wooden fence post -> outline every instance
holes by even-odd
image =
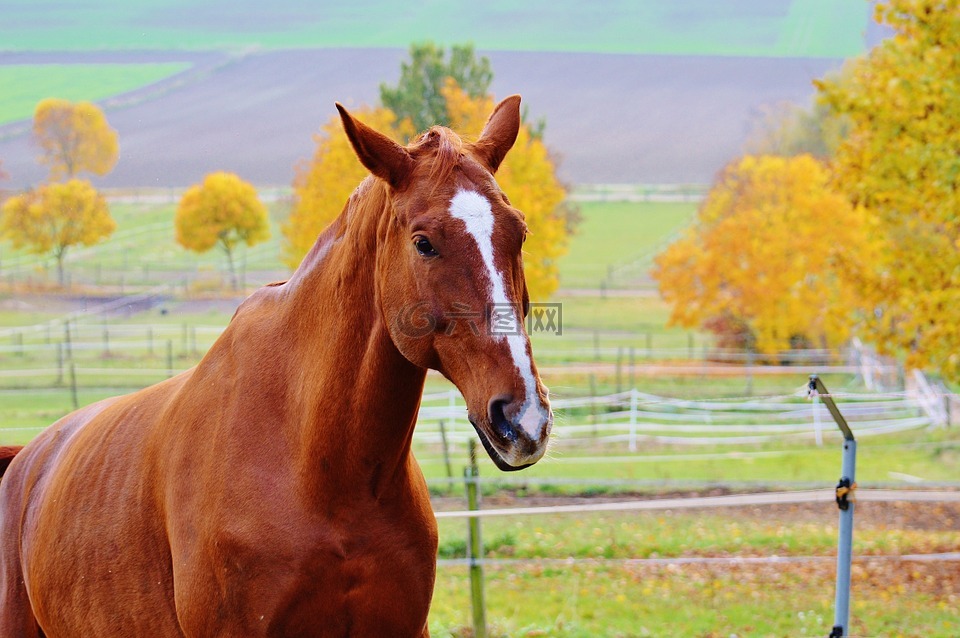
[[[439,422],[439,427],[441,435],[442,447],[447,476],[450,481],[449,486],[452,487],[453,474],[446,432],[445,422],[442,418]]]
[[[64,379],[64,344],[61,342],[57,342],[56,347],[57,365],[58,375],[54,386],[62,386]]]
[[[486,638],[487,634],[486,628],[483,575],[481,560],[483,555],[483,550],[479,517],[470,517],[468,521],[468,543],[469,569],[471,593],[473,626],[475,638]],[[474,439],[470,439],[470,466],[464,469],[464,477],[469,510],[478,512],[480,498],[478,486],[479,480],[479,472],[476,462],[476,445]]]
[[[70,324],[69,320],[64,322],[64,348],[65,358],[72,361],[72,350],[70,328]]]
[[[75,410],[79,408],[78,394],[76,373],[75,369],[75,365],[72,361],[69,368],[70,374],[71,391],[72,405]]]

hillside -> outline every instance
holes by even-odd
[[[493,61],[495,94],[521,93],[531,116],[547,118],[547,141],[562,160],[562,175],[572,183],[709,182],[720,167],[738,152],[760,106],[783,101],[808,101],[813,93],[811,80],[839,67],[844,58],[861,52],[881,35],[870,22],[868,2],[836,3],[829,0],[742,0],[720,6],[707,0],[688,0],[678,3],[632,2],[590,5],[570,1],[529,3],[522,6],[454,2],[425,8],[387,0],[370,0],[349,5],[281,0],[265,12],[259,2],[233,2],[227,12],[217,0],[203,0],[173,9],[168,3],[144,0],[121,3],[99,0],[79,5],[37,0],[0,1],[8,18],[0,24],[0,71],[18,69],[0,82],[24,84],[0,91],[0,103],[19,92],[20,117],[29,118],[27,95],[63,94],[100,100],[121,139],[121,158],[114,172],[96,183],[111,187],[186,186],[214,170],[231,170],[259,185],[289,185],[297,162],[312,155],[312,136],[334,112],[333,101],[356,105],[376,102],[379,83],[395,81],[408,42],[431,39],[442,43],[472,41]],[[16,190],[42,180],[46,173],[35,164],[27,118],[0,126],[0,160],[10,177],[5,186]],[[96,79],[119,65],[144,66],[142,86],[116,84],[119,94],[108,96]],[[145,79],[178,64],[188,67],[168,77]]]

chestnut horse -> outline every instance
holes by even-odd
[[[543,457],[552,420],[546,389],[540,382],[523,325],[527,294],[520,255],[526,230],[522,214],[511,206],[492,176],[515,141],[520,124],[518,95],[498,104],[479,139],[471,144],[436,126],[405,148],[366,126],[337,104],[348,139],[370,173],[287,282],[261,288],[242,303],[223,334],[195,368],[133,394],[96,403],[60,419],[15,456],[0,484],[0,637],[178,636],[425,636],[435,574],[437,530],[423,477],[410,448],[427,369],[438,370],[455,384],[466,399],[468,415],[491,458],[503,470],[523,469]],[[503,335],[493,328],[503,321],[520,329]]]

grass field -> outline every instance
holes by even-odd
[[[646,202],[641,204],[630,202],[586,202],[579,204],[583,220],[577,234],[571,242],[569,253],[559,261],[564,287],[571,288],[584,287],[595,288],[607,277],[610,267],[647,259],[654,250],[663,247],[664,242],[691,221],[697,205],[693,203],[678,203]]]
[[[552,452],[549,458],[526,470],[522,476],[505,479],[502,485],[517,485],[531,492],[567,493],[612,493],[641,490],[657,491],[671,485],[679,487],[709,484],[751,484],[755,486],[796,484],[830,486],[839,472],[840,442],[831,432],[822,448],[811,444],[775,443],[759,446],[720,447],[702,446],[665,446],[641,444],[637,453],[629,453],[625,444],[614,448],[578,451],[566,450]],[[858,456],[858,479],[865,484],[904,484],[896,476],[908,475],[929,483],[956,481],[960,458],[960,435],[922,432],[909,435],[871,439],[863,444]],[[429,479],[443,479],[445,472],[441,457],[434,451],[432,455],[417,454],[425,474]],[[492,463],[485,458],[481,465],[482,476],[494,481],[500,477]],[[466,464],[466,454],[461,451],[454,459],[456,469]],[[551,487],[550,479],[561,479]]]
[[[183,248],[175,242],[173,221],[176,205],[112,204],[109,210],[117,223],[117,231],[104,242],[91,248],[77,247],[67,252],[66,260],[68,277],[72,283],[97,286],[151,286],[163,284],[182,284],[184,280],[207,279],[207,289],[228,280],[226,258],[220,250],[214,249],[205,253],[194,253]],[[281,241],[280,220],[285,219],[289,207],[284,203],[270,205],[271,236],[269,240],[251,248],[242,247],[238,253],[238,268],[270,271],[259,280],[255,277],[248,281],[253,288],[273,280],[277,271],[286,272],[287,268],[279,260]],[[55,265],[49,257],[10,249],[8,244],[0,247],[1,276],[6,276],[8,282],[29,280],[35,283],[55,281]]]
[[[111,213],[117,222],[117,231],[106,241],[94,247],[73,249],[66,254],[67,271],[75,282],[116,285],[122,277],[127,286],[169,282],[175,273],[222,272],[225,268],[225,259],[217,249],[203,254],[190,253],[175,243],[173,225],[175,205],[137,204],[112,204]],[[570,251],[559,262],[562,288],[597,287],[608,271],[608,267],[644,258],[690,221],[696,205],[650,202],[587,202],[580,205],[582,221],[577,233],[571,238]],[[274,279],[277,272],[288,270],[279,260],[282,240],[280,225],[290,211],[288,202],[271,203],[271,239],[250,249],[242,249],[238,257],[250,271],[259,270],[270,272],[262,282],[251,278],[248,282],[253,287]],[[53,263],[50,258],[12,250],[5,244],[0,246],[0,277],[52,276]],[[647,303],[610,299],[605,314],[618,310],[617,315],[623,317],[628,307],[617,309],[617,304]],[[578,306],[590,306],[593,302],[584,299]],[[594,321],[599,313],[591,311],[589,321]],[[571,317],[576,328],[583,323]],[[663,323],[658,316],[654,323]],[[626,319],[623,324],[635,325]]]
[[[609,514],[484,520],[485,558],[497,560],[562,559],[558,562],[524,562],[485,566],[487,616],[496,636],[697,636],[701,637],[756,636],[795,637],[825,635],[832,623],[836,509],[827,504],[812,506],[781,506],[704,511]],[[907,563],[878,560],[854,564],[851,636],[954,636],[959,627],[955,611],[960,590],[960,574],[951,563]],[[857,556],[919,554],[954,550],[960,541],[956,525],[960,507],[936,506],[927,525],[917,519],[910,503],[858,505]],[[467,636],[470,606],[465,567],[441,565],[431,617],[431,629],[439,636]],[[775,564],[653,564],[618,562],[621,558],[733,557],[815,557],[824,559]],[[443,520],[441,526],[441,558],[460,558],[465,552],[464,520]]]
[[[791,638],[827,635],[833,623],[833,564],[828,560],[808,565],[719,565],[611,566],[607,565],[497,566],[486,569],[486,598],[491,635],[498,637],[615,638],[658,636],[710,638]],[[881,562],[854,566],[854,596],[851,609],[851,636],[922,638],[954,638],[958,631],[955,565],[897,564],[893,567]],[[464,638],[471,636],[469,587],[465,567],[440,567],[429,625],[434,636]]]
[[[0,121],[0,125],[18,120],[31,118],[38,101],[53,97],[76,101],[95,101],[145,86],[185,70],[190,65],[181,63],[159,64],[43,64],[0,65]]]
[[[222,11],[221,3],[210,0],[175,6],[156,0],[139,0],[123,3],[107,0],[79,4],[7,0],[4,12],[16,18],[0,24],[0,41],[7,50],[213,49],[258,46],[270,48],[313,47],[406,47],[413,41],[432,40],[446,44],[470,41],[485,49],[545,51],[579,51],[608,53],[841,58],[861,53],[869,9],[868,2],[835,3],[830,0],[744,0],[730,7],[707,0],[688,0],[681,5],[655,2],[585,3],[569,0],[547,2],[478,4],[467,2],[413,4],[387,0],[373,0],[355,5],[282,0],[272,3],[268,12],[261,3],[250,0],[232,3],[230,12]]]

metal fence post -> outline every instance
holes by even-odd
[[[469,517],[468,522],[468,548],[473,625],[475,638],[486,638],[487,634],[486,630],[483,576],[481,560],[483,555],[483,550],[479,517]],[[470,466],[464,469],[464,478],[469,510],[474,511],[479,510],[479,472],[476,462],[476,445],[474,439],[470,439]]]
[[[637,434],[636,430],[637,422],[637,405],[638,393],[636,388],[631,388],[630,395],[630,417],[629,422],[630,426],[629,439],[629,449],[631,452],[635,452],[637,448]]]
[[[823,383],[817,375],[811,375],[809,385],[810,394],[821,399],[842,432],[844,439],[843,444],[841,478],[836,488],[836,501],[840,511],[839,522],[836,589],[834,625],[828,638],[839,638],[849,635],[849,615],[851,580],[852,546],[854,507],[853,495],[857,486],[855,481],[856,451],[857,446],[852,432]]]
[[[837,490],[837,498],[840,509],[837,569],[837,585],[835,611],[835,623],[830,637],[840,637],[849,635],[849,616],[851,577],[853,520],[855,503],[849,498],[855,488],[856,442],[853,438],[843,439],[842,475]]]

